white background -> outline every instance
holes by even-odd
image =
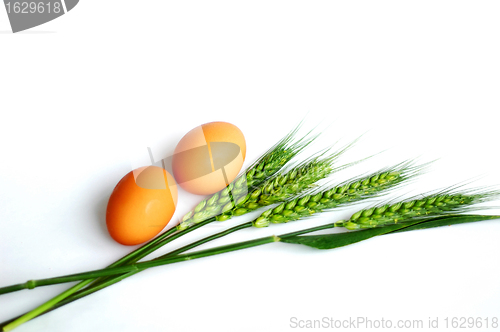
[[[169,155],[185,132],[203,123],[219,120],[235,123],[247,136],[247,166],[305,116],[307,129],[319,124],[324,132],[318,146],[351,139],[369,131],[344,162],[390,149],[371,161],[358,165],[357,171],[364,172],[420,155],[423,161],[440,158],[426,175],[400,193],[416,194],[483,175],[476,185],[500,184],[497,115],[500,110],[500,4],[495,1],[364,1],[344,2],[322,1],[82,1],[68,15],[23,33],[12,34],[5,11],[0,9],[0,147],[0,286],[104,267],[134,249],[116,244],[106,232],[104,216],[107,199],[117,181],[130,170],[138,149],[150,146],[157,159]],[[363,317],[394,320],[439,318],[442,328],[446,317],[500,317],[500,222],[492,221],[381,237],[337,250],[321,251],[287,244],[275,244],[149,270],[23,325],[17,331],[292,331],[289,318],[307,319]],[[58,285],[0,296],[0,322],[31,309],[69,287]],[[350,208],[307,221],[243,231],[211,244],[220,244],[289,231],[348,217],[357,208]],[[196,231],[161,252],[253,218],[256,213]],[[181,191],[179,205],[170,226],[202,198]],[[348,172],[333,176],[334,181],[347,180]]]

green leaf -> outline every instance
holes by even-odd
[[[350,232],[333,234],[301,236],[287,236],[281,237],[281,242],[299,244],[308,246],[319,249],[333,249],[362,241],[377,236],[392,233],[429,228],[486,220],[496,219],[500,219],[500,216],[482,215],[449,215],[425,220],[419,220],[412,222],[401,224],[396,224],[382,227]]]
[[[342,233],[320,235],[298,236],[281,237],[281,242],[290,243],[301,244],[319,249],[331,249],[341,247],[368,239],[380,235],[392,232],[410,226],[403,224],[392,225],[378,228],[374,228],[365,230]]]
[[[428,220],[427,221],[398,230],[397,230],[392,233],[401,232],[431,228],[445,226],[450,226],[456,224],[467,223],[481,221],[489,220],[500,219],[500,215],[449,215],[447,216],[439,217]]]

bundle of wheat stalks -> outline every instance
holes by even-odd
[[[256,239],[189,253],[184,252],[205,243],[249,227],[260,228],[307,218],[313,215],[389,193],[400,187],[423,172],[429,164],[418,165],[413,161],[405,161],[370,174],[357,177],[332,186],[324,185],[318,187],[317,182],[338,171],[358,163],[335,165],[340,156],[353,146],[354,142],[334,151],[330,149],[322,151],[291,167],[291,161],[305,149],[317,136],[310,133],[300,139],[295,138],[300,125],[278,142],[226,188],[199,203],[195,208],[184,216],[178,226],[171,229],[104,269],[53,278],[29,281],[16,285],[0,288],[0,294],[47,285],[77,281],[81,282],[31,311],[1,324],[2,331],[8,331],[36,317],[100,290],[143,270],[149,268],[223,253],[275,242],[299,244],[321,249],[330,249],[354,243],[384,234],[499,218],[499,216],[465,214],[478,208],[478,204],[499,198],[499,191],[482,189],[462,190],[457,187],[447,189],[397,202],[389,202],[358,211],[347,220],[335,221],[327,224],[290,233]],[[194,242],[151,260],[138,262],[143,258],[168,243],[196,229],[215,221],[224,221],[273,204],[279,204],[265,211],[253,221],[247,222]],[[304,236],[304,234],[336,227],[342,227],[354,232]]]

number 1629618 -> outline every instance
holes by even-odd
[[[58,14],[63,10],[60,2],[46,2],[48,3],[40,2],[6,2],[6,8],[8,13],[23,14],[29,14],[40,13],[38,14],[47,13],[54,13]]]
[[[489,318],[473,317],[456,317],[448,318],[448,317],[444,319],[445,323],[445,328],[454,328],[452,329],[461,328],[499,328],[499,319],[496,317]]]

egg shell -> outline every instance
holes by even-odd
[[[161,232],[171,219],[175,211],[178,196],[175,181],[171,174],[162,168],[156,166],[140,167],[128,173],[118,182],[109,199],[106,212],[106,223],[109,233],[114,240],[123,245],[136,245],[148,241]]]
[[[212,194],[223,189],[236,178],[242,167],[246,154],[246,144],[244,136],[240,129],[231,123],[223,122],[210,122],[197,127],[188,132],[179,142],[175,149],[172,161],[172,168],[174,176],[178,184],[185,190],[191,193],[202,195]]]

